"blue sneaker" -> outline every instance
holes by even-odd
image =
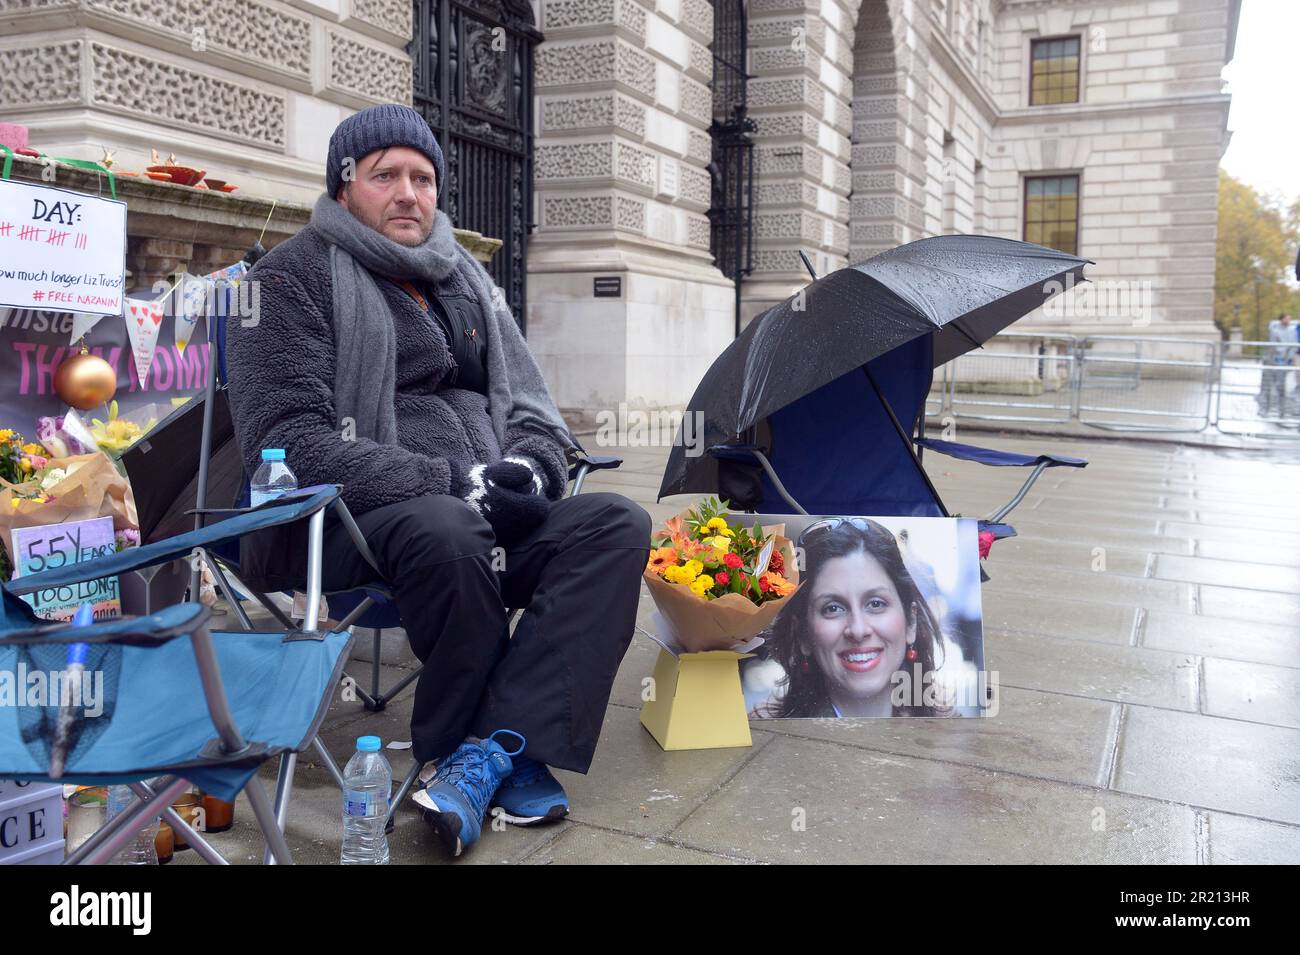
[[[527,757],[519,756],[513,760],[514,770],[510,777],[502,782],[492,802],[492,815],[501,817],[507,823],[520,826],[530,826],[562,820],[569,813],[569,801],[563,788],[545,765]]]
[[[451,756],[439,762],[435,775],[423,790],[415,794],[414,801],[420,806],[425,820],[435,829],[442,844],[454,856],[459,856],[464,849],[478,841],[482,831],[482,823],[491,799],[504,779],[510,776],[514,768],[511,757],[522,753],[525,743],[524,736],[509,730],[497,730],[486,740],[466,739]],[[518,738],[518,748],[512,753],[506,751],[495,739],[501,733]]]

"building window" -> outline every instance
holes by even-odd
[[[1031,48],[1030,105],[1079,103],[1080,37],[1074,37],[1032,40]]]
[[[1025,179],[1024,240],[1074,255],[1078,255],[1079,179],[1077,175],[1064,176],[1034,177]]]

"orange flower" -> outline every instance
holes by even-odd
[[[779,574],[769,571],[763,574],[761,579],[766,580],[771,590],[781,597],[785,597],[792,593],[795,589],[795,585]]]
[[[666,568],[675,564],[677,560],[677,551],[672,547],[653,548],[650,553],[646,569],[661,575]]]
[[[664,527],[668,536],[674,539],[686,537],[686,528],[681,516],[675,516],[665,522]]]

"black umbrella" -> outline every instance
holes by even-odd
[[[934,367],[975,348],[1082,277],[1088,260],[1036,245],[990,236],[945,235],[918,240],[820,278],[751,322],[709,368],[684,412],[684,422],[702,413],[701,445],[705,448],[733,441],[773,413],[846,374],[924,335],[932,336]],[[680,435],[671,453],[658,496],[682,493],[701,487],[716,487],[716,463],[708,455],[689,457]],[[888,410],[889,402],[877,387],[877,395]]]

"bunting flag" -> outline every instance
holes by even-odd
[[[212,284],[209,279],[186,273],[182,285],[181,306],[175,317],[174,337],[177,348],[182,352],[188,344],[199,318],[206,314],[206,305]]]
[[[68,343],[75,344],[84,336],[102,319],[107,316],[81,313],[74,313],[71,337]]]
[[[137,375],[142,389],[145,385],[147,376],[152,364],[163,317],[164,302],[167,296],[151,300],[133,299],[129,297],[125,299],[127,329],[132,348]]]

